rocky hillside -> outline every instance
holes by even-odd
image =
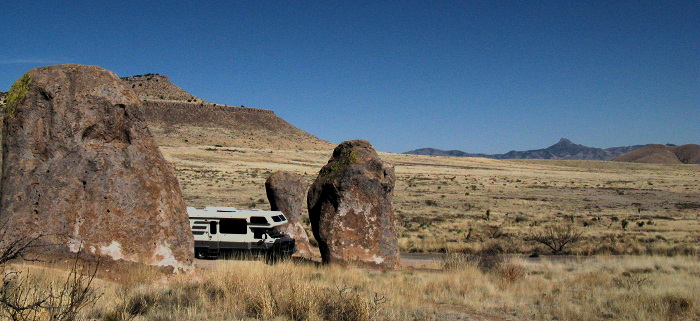
[[[643,163],[666,164],[700,164],[700,145],[694,144],[690,144],[678,146],[672,146],[653,144],[625,154],[613,159],[613,161]]]
[[[214,104],[192,95],[172,83],[167,76],[155,74],[148,74],[121,78],[131,88],[144,103],[144,111],[151,129],[159,144],[165,146],[201,145],[281,149],[327,149],[334,148],[331,144],[297,128],[276,115],[271,110]]]
[[[603,149],[576,144],[563,137],[559,142],[547,148],[543,149],[523,151],[513,151],[503,154],[482,154],[468,153],[457,150],[444,151],[436,149],[428,148],[418,149],[404,153],[406,154],[445,156],[478,157],[497,159],[554,159],[577,160],[610,160],[623,154],[640,148],[646,145],[641,145],[618,147]]]
[[[205,101],[190,94],[181,88],[175,85],[169,80],[168,76],[156,74],[147,74],[143,75],[138,75],[120,78],[129,85],[142,100],[155,101],[171,101],[197,103],[210,103]]]

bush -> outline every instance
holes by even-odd
[[[3,265],[4,276],[0,288],[0,318],[14,320],[42,320],[47,318],[54,321],[69,320],[75,320],[80,311],[97,300],[101,296],[92,288],[92,283],[97,271],[97,263],[94,267],[86,266],[79,266],[77,257],[73,266],[69,271],[65,280],[61,281],[41,275],[33,275],[26,271],[7,271]]]
[[[513,283],[518,281],[525,277],[526,272],[524,267],[517,263],[508,261],[504,264],[498,269],[497,274],[503,282],[508,283]]]
[[[542,230],[532,233],[529,239],[546,246],[551,249],[553,254],[559,254],[564,252],[565,247],[569,246],[570,244],[578,242],[581,238],[582,232],[578,230],[572,225],[550,225],[543,228]]]

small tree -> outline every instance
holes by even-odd
[[[542,230],[532,233],[530,239],[539,243],[543,244],[551,249],[553,254],[559,254],[563,252],[565,247],[580,240],[583,233],[577,229],[572,225],[550,225],[543,228]]]
[[[64,321],[75,320],[79,311],[91,304],[95,303],[100,296],[95,290],[92,284],[98,270],[99,261],[92,265],[79,264],[80,251],[76,252],[73,266],[69,269],[67,278],[60,284],[51,284],[47,285],[39,282],[39,278],[30,276],[26,272],[23,276],[21,271],[10,270],[7,263],[13,260],[23,260],[38,261],[38,259],[29,259],[24,256],[34,248],[47,245],[40,244],[45,235],[14,237],[9,234],[4,224],[0,224],[0,276],[0,319],[19,320],[41,320]]]

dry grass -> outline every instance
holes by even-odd
[[[700,263],[697,258],[641,256],[585,258],[549,261],[513,259],[505,259],[487,267],[481,266],[471,255],[453,255],[444,261],[444,268],[432,270],[377,271],[351,267],[320,266],[307,262],[286,261],[272,266],[258,261],[221,260],[213,262],[209,268],[200,268],[193,274],[165,277],[159,271],[140,268],[133,271],[139,275],[137,284],[128,282],[130,270],[122,271],[124,283],[106,279],[95,280],[96,290],[102,295],[96,303],[82,310],[78,319],[113,320],[438,320],[505,319],[570,320],[687,320],[700,318]],[[19,268],[41,276],[42,280],[63,279],[66,275],[62,270],[23,266]],[[48,286],[49,282],[35,282],[38,288]]]
[[[549,248],[528,239],[547,225],[573,225],[582,232],[581,240],[566,247],[565,252],[584,255],[605,254],[639,254],[656,255],[697,254],[699,249],[700,167],[696,165],[659,165],[590,161],[520,160],[509,161],[471,158],[420,156],[380,153],[383,159],[394,162],[396,166],[395,210],[399,218],[399,243],[403,252],[457,252],[476,253],[493,242],[501,243],[508,253],[549,253]],[[281,150],[202,146],[176,147],[161,147],[167,159],[174,163],[188,205],[225,205],[243,208],[268,208],[263,182],[273,171],[284,170],[299,173],[310,184],[330,156],[331,150]]]

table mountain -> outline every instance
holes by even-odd
[[[209,145],[280,149],[331,149],[333,145],[310,134],[290,124],[270,110],[212,103],[191,94],[171,82],[166,75],[147,74],[121,78],[128,88],[133,89],[143,104],[145,117],[159,145],[164,146]]]

